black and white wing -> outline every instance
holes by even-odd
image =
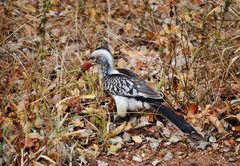
[[[130,70],[124,69],[117,69],[117,70],[119,73],[109,75],[108,77],[104,78],[104,87],[106,91],[113,95],[117,95],[132,98],[130,97],[137,98],[141,98],[162,99],[164,98],[164,95],[162,93],[158,92],[151,88],[149,84],[146,83],[144,79],[143,79],[138,75]]]

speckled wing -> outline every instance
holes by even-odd
[[[140,97],[156,99],[163,99],[164,97],[164,95],[163,94],[158,92],[151,88],[149,84],[148,84],[138,75],[130,70],[124,69],[117,69],[119,73],[110,75],[103,80],[105,90],[109,92],[109,93],[113,95],[117,95],[127,97]]]

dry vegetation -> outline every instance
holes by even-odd
[[[164,0],[127,0],[123,1],[113,0],[60,0],[43,1],[31,0],[6,0],[0,3],[0,107],[0,165],[108,165],[155,165],[159,163],[164,165],[191,164],[238,165],[240,159],[239,155],[240,141],[240,77],[240,0],[207,0],[203,2],[199,0]],[[195,141],[183,135],[164,118],[148,111],[130,114],[124,123],[114,122],[115,108],[110,96],[103,91],[99,81],[97,68],[92,68],[78,83],[76,79],[81,65],[90,52],[100,46],[108,47],[115,57],[115,67],[131,69],[140,75],[153,87],[165,93],[168,98],[167,102],[183,117],[206,137],[201,141]]]

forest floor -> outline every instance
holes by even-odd
[[[28,0],[6,0],[0,2],[0,104],[0,165],[97,165],[101,166],[116,165],[187,165],[195,166],[202,165],[214,166],[219,165],[240,165],[240,41],[240,1],[236,0],[167,0],[163,1],[155,0],[87,0],[83,1],[69,0],[52,0],[48,1]],[[137,73],[155,89],[164,93],[167,99],[166,103],[177,113],[193,126],[204,138],[194,138],[181,132],[167,119],[151,110],[139,110],[131,113],[122,121],[116,119],[116,109],[112,97],[104,91],[99,78],[97,67],[93,67],[77,80],[81,66],[92,51],[101,46],[108,48],[114,56],[115,62],[115,67],[129,69]]]

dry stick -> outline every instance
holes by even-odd
[[[78,143],[78,139],[75,144],[71,147],[70,148],[70,156],[69,154],[70,164],[68,165],[72,166],[73,152],[74,149]]]
[[[0,44],[1,45],[10,37],[15,34],[18,30],[22,29],[25,25],[24,23],[22,26],[21,26],[13,32],[3,40]],[[30,21],[29,20],[29,22],[30,22]]]
[[[214,159],[210,157],[210,159],[217,163],[221,165],[225,165],[221,163]]]
[[[223,139],[227,137],[229,135],[234,133],[232,132],[231,132],[227,134],[217,140],[216,142],[218,142]]]
[[[212,49],[212,47],[220,35],[222,27],[223,27],[224,20],[225,18],[226,13],[224,10],[223,16],[220,27],[218,33],[218,34],[214,39],[212,43],[211,42],[210,46],[208,50],[211,51]]]

